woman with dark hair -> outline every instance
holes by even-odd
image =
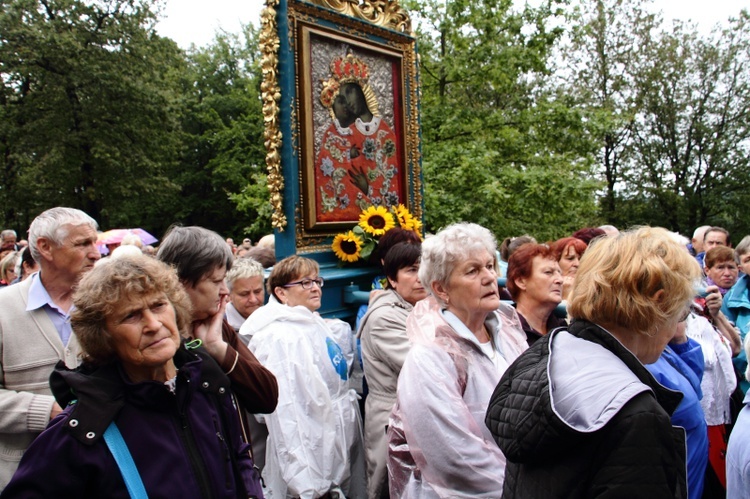
[[[387,279],[387,288],[373,299],[366,314],[361,321],[358,334],[360,338],[365,375],[368,382],[369,391],[365,407],[365,451],[367,463],[368,497],[373,498],[388,497],[388,485],[386,464],[387,452],[387,440],[385,431],[390,413],[396,400],[396,389],[399,373],[410,347],[406,331],[406,319],[416,303],[426,297],[427,293],[418,276],[420,261],[421,245],[401,242],[389,249],[384,261],[384,269]]]
[[[508,460],[502,497],[534,497],[557,498],[586,497],[686,497],[685,429],[673,427],[670,418],[683,396],[660,385],[644,365],[656,362],[688,314],[700,271],[695,259],[663,229],[646,227],[595,241],[583,259],[567,307],[573,320],[567,330],[556,330],[540,339],[508,368],[491,397],[485,422]]]
[[[245,410],[251,413],[269,413],[275,409],[278,398],[278,386],[273,374],[261,365],[225,319],[224,314],[229,292],[225,282],[225,277],[233,262],[231,250],[222,237],[210,230],[198,226],[184,227],[174,226],[164,237],[157,254],[158,259],[174,267],[192,305],[192,321],[185,330],[188,337],[201,340],[205,349],[219,364],[232,381],[237,398]]]
[[[599,237],[605,236],[608,234],[601,228],[589,227],[585,227],[573,233],[572,236],[583,241],[587,246],[591,243],[591,241]]]
[[[39,264],[34,260],[30,250],[28,247],[24,247],[20,252],[21,257],[19,262],[20,264],[17,268],[18,282],[25,280],[35,272],[39,271]]]
[[[555,255],[561,269],[563,278],[563,300],[566,300],[573,286],[578,268],[580,264],[580,259],[586,250],[587,244],[580,239],[573,237],[567,237],[558,240],[550,244],[550,246]]]
[[[526,335],[529,346],[556,327],[567,326],[567,322],[563,319],[558,318],[552,313],[562,300],[562,292],[563,280],[560,268],[551,249],[546,245],[527,243],[519,248],[510,258],[507,285],[509,292],[515,302],[521,325]]]
[[[357,394],[349,388],[349,376],[353,353],[350,327],[342,321],[324,319],[316,312],[321,306],[323,281],[316,261],[299,256],[291,256],[277,263],[267,280],[268,303],[253,313],[252,320],[243,323],[240,334],[251,336],[249,346],[266,368],[275,374],[279,382],[279,409],[258,419],[267,425],[268,436],[263,474],[266,485],[266,496],[272,498],[360,497],[364,492],[364,453],[362,447],[362,433]]]
[[[30,446],[2,497],[105,497],[109,498],[148,497],[263,498],[260,480],[249,454],[249,445],[243,441],[229,380],[217,363],[197,342],[184,343],[181,339],[191,321],[190,302],[172,268],[145,255],[105,261],[84,275],[75,293],[71,323],[85,358],[81,367],[71,371],[59,363],[49,381],[58,403],[65,409]]]
[[[744,345],[750,329],[750,236],[745,236],[736,249],[736,255],[743,273],[731,288],[724,296],[721,311],[724,316],[736,326],[740,334],[740,344]],[[750,384],[744,375],[748,365],[745,348],[740,348],[739,354],[733,358],[733,362],[740,375],[740,383],[743,393],[747,393],[750,388]]]
[[[421,240],[419,236],[415,231],[404,229],[400,227],[394,227],[389,230],[379,239],[378,244],[370,257],[370,263],[378,266],[382,268],[387,254],[392,247],[403,242],[413,244],[421,245]],[[382,274],[373,278],[372,285],[372,292],[370,298],[372,301],[382,290],[387,288],[388,278]],[[358,310],[355,325],[358,331],[360,328],[360,323],[368,309],[369,303],[361,305]]]

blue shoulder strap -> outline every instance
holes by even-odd
[[[132,499],[147,499],[148,497],[139,473],[137,469],[127,446],[119,430],[113,420],[104,432],[103,437],[120,470],[126,485],[129,494]]]

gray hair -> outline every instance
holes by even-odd
[[[4,240],[6,237],[11,235],[15,237],[17,237],[15,230],[9,229],[5,229],[7,230],[2,230],[2,232],[0,232],[0,240]]]
[[[121,246],[134,246],[140,249],[143,247],[143,243],[138,235],[134,234],[126,234],[122,239]]]
[[[433,283],[447,284],[450,277],[458,262],[463,260],[471,254],[479,250],[485,250],[493,259],[496,251],[496,240],[489,230],[479,225],[472,223],[461,222],[449,226],[439,231],[436,235],[425,240],[422,244],[422,250],[419,277],[424,287],[431,292]]]
[[[735,255],[738,265],[740,262],[740,258],[746,254],[750,252],[750,235],[744,237],[736,247],[735,250]]]
[[[113,250],[111,254],[110,253],[110,258],[115,259],[127,257],[140,256],[144,253],[135,245],[121,245]]]
[[[704,225],[697,228],[696,228],[693,234],[693,238],[703,240],[703,236],[704,236],[706,231],[712,227],[709,225]]]
[[[75,226],[88,225],[96,231],[98,228],[98,224],[94,219],[84,212],[78,209],[63,207],[57,207],[46,210],[36,217],[32,222],[29,228],[29,246],[32,256],[36,262],[40,262],[42,258],[37,246],[39,237],[52,241],[55,245],[62,245],[68,234],[68,229],[64,226],[68,225]]]
[[[229,291],[231,292],[233,287],[234,282],[238,279],[244,279],[259,276],[264,277],[264,267],[258,262],[250,258],[243,258],[235,260],[231,268],[228,272],[225,279]]]
[[[233,256],[229,247],[221,236],[215,232],[202,227],[194,226],[185,227],[173,226],[167,233],[159,247],[157,254],[158,259],[176,268],[180,281],[194,287],[199,281],[218,267],[224,267],[228,270],[232,267]]]

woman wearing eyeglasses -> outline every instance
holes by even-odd
[[[239,333],[252,336],[249,346],[262,364],[276,376],[279,384],[279,403],[276,411],[259,419],[268,426],[264,474],[266,498],[302,497],[359,497],[364,491],[364,457],[361,420],[359,414],[356,392],[348,388],[348,377],[353,357],[351,329],[341,321],[324,320],[316,311],[321,305],[323,283],[316,261],[294,255],[276,264],[266,282],[270,302],[253,313],[252,320],[244,324]]]

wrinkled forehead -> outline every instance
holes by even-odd
[[[726,244],[727,240],[726,236],[723,232],[717,231],[711,231],[706,233],[704,239],[705,243],[713,243]]]
[[[61,225],[57,230],[56,235],[60,241],[65,242],[71,240],[79,240],[92,239],[96,240],[97,234],[96,230],[90,225],[86,223],[78,224],[72,224],[69,223]]]

